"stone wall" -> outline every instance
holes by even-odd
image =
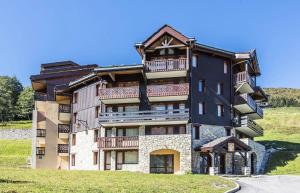
[[[251,154],[254,153],[255,153],[256,157],[256,162],[255,171],[256,169],[255,173],[258,174],[261,169],[262,166],[263,168],[263,161],[266,151],[265,146],[254,141],[248,138],[244,138],[246,139],[240,139],[249,146],[251,147],[251,151],[248,152],[248,166],[251,166]]]
[[[177,134],[175,135],[154,135],[140,136],[139,139],[139,159],[140,171],[147,173],[149,173],[150,165],[150,156],[151,152],[159,150],[174,150],[178,152],[179,152],[180,158],[179,157],[180,167],[179,172],[176,173],[179,174],[183,174],[191,171],[191,161],[192,163],[191,156],[191,134]]]
[[[32,139],[32,129],[0,129],[0,139]]]

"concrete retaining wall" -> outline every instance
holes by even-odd
[[[0,129],[0,139],[32,139],[32,130],[30,129]]]

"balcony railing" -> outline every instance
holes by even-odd
[[[236,96],[235,97],[235,105],[240,105],[245,103],[249,105],[253,110],[256,110],[256,103],[251,97],[249,94],[241,94]]]
[[[99,95],[101,100],[108,99],[114,99],[131,98],[138,98],[139,96],[139,86],[133,86],[131,87],[123,87],[105,88],[100,88],[99,91]]]
[[[45,137],[46,135],[46,130],[44,129],[37,129],[37,137]]]
[[[139,137],[137,136],[122,136],[118,137],[102,137],[98,138],[98,144],[99,148],[106,149],[114,149],[131,148],[138,148],[139,146]]]
[[[63,104],[59,104],[59,112],[62,113],[70,113],[71,111],[71,106],[69,105]]]
[[[247,127],[259,135],[263,135],[263,128],[259,125],[246,116],[242,116],[244,117],[241,117],[241,127]]]
[[[47,94],[46,93],[36,92],[34,94],[34,100],[37,101],[47,101]]]
[[[256,105],[256,110],[257,114],[261,117],[263,117],[263,109],[258,105]]]
[[[148,97],[152,97],[169,96],[181,96],[188,95],[189,91],[189,85],[188,83],[185,83],[181,84],[175,84],[157,85],[148,85],[147,88],[147,93]]]
[[[157,60],[145,61],[145,68],[146,72],[160,72],[175,71],[179,71],[186,70],[187,59],[185,58],[182,58],[178,59],[161,59]]]
[[[36,155],[45,155],[45,147],[36,147]]]
[[[133,122],[154,121],[173,121],[188,120],[189,118],[189,109],[173,109],[171,110],[152,110],[146,111],[126,112],[119,112],[105,113],[101,113],[99,119],[100,124],[103,123],[112,123]]]
[[[58,144],[58,153],[68,153],[68,144]]]
[[[58,133],[69,133],[70,131],[70,125],[68,124],[59,124],[58,127]]]
[[[255,82],[254,81],[250,76],[248,72],[244,71],[242,72],[240,72],[234,75],[234,83],[237,85],[242,83],[246,83],[245,82],[249,84],[252,88],[255,86]]]

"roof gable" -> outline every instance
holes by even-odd
[[[189,38],[179,32],[170,26],[169,25],[165,25],[162,27],[148,38],[148,39],[143,42],[143,43],[145,47],[149,47],[152,44],[162,36],[166,34],[168,34],[173,37],[180,41],[182,43],[186,45],[189,40]]]

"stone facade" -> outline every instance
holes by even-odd
[[[254,168],[255,170],[255,174],[258,174],[261,169],[262,166],[263,168],[263,160],[266,153],[266,151],[265,146],[262,145],[248,138],[244,138],[246,139],[241,139],[243,142],[250,146],[252,150],[248,152],[248,166],[251,166],[251,154],[254,154],[254,163],[256,163]]]
[[[178,172],[174,172],[178,174],[183,174],[189,172],[191,172],[191,162],[192,164],[191,155],[191,134],[179,134],[177,135],[154,135],[140,136],[139,139],[139,159],[140,171],[147,173],[151,172],[150,171],[150,154],[155,151],[164,149],[165,150],[171,150],[179,152],[180,157],[179,160],[180,168]]]

